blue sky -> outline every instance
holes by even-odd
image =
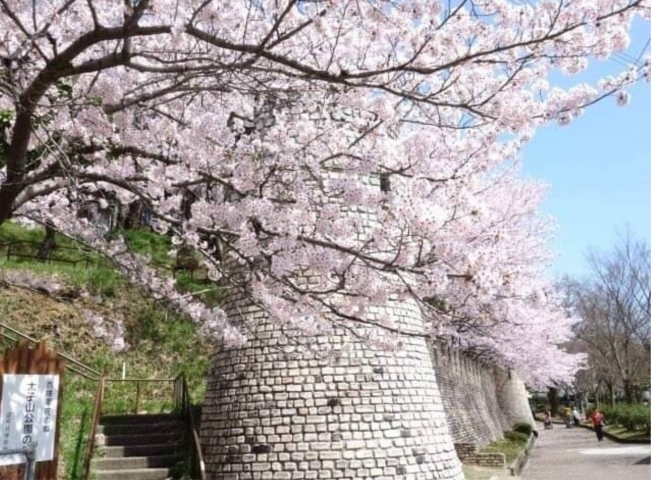
[[[564,127],[554,125],[539,131],[523,152],[524,175],[550,183],[548,198],[543,207],[543,212],[554,216],[559,227],[553,245],[555,259],[551,273],[556,276],[564,274],[583,277],[589,270],[584,257],[589,249],[607,250],[617,242],[617,233],[629,228],[635,238],[644,238],[651,244],[651,84],[641,83],[628,90],[632,96],[631,103],[625,107],[618,107],[614,98],[609,98],[586,110],[583,116]],[[587,71],[578,76],[560,79],[564,86],[581,82],[591,82],[603,76],[620,72],[624,67],[617,62],[625,62],[619,57],[603,62],[593,62]],[[639,21],[634,24],[631,47],[626,53],[635,57],[642,51],[651,34],[650,24]]]

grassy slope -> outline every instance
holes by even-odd
[[[505,454],[506,462],[507,466],[511,464],[525,447],[528,438],[524,435],[523,438],[504,438],[494,441],[483,447],[480,451],[481,453],[500,452]]]
[[[132,287],[104,261],[92,254],[89,268],[54,262],[46,263],[25,259],[6,259],[4,250],[0,248],[0,270],[24,270],[37,273],[40,277],[61,282],[84,294],[62,300],[20,288],[0,288],[0,320],[40,340],[46,340],[57,349],[113,377],[120,377],[125,363],[128,378],[171,378],[182,372],[187,374],[195,400],[202,400],[204,389],[203,380],[207,371],[210,346],[198,337],[195,325],[166,310]],[[76,479],[80,471],[83,458],[83,436],[89,422],[96,384],[68,372],[65,379],[61,446],[66,479]],[[118,316],[125,319],[128,351],[114,353],[104,342],[94,337],[83,315],[85,310],[108,317]],[[170,247],[168,239],[150,232],[127,232],[127,238],[134,251],[149,255],[160,264],[171,263],[166,254]],[[133,408],[135,397],[134,384],[109,384],[105,401],[105,412],[128,412]],[[142,393],[141,410],[158,411],[171,408],[171,384],[147,384]],[[40,241],[44,233],[39,230],[28,230],[8,222],[0,227],[0,243],[10,241]],[[206,285],[185,275],[179,279],[180,286],[189,291],[206,290]],[[86,255],[80,251],[59,249],[54,254],[74,260]],[[212,291],[203,294],[204,300],[211,303],[220,301],[218,294]],[[57,237],[57,245],[75,247],[73,241]]]

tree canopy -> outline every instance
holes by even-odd
[[[592,58],[603,59],[628,47],[628,27],[636,15],[650,16],[647,0],[595,0],[522,2],[514,0],[406,0],[202,0],[44,0],[37,2],[0,0],[0,139],[5,162],[0,177],[0,222],[13,218],[47,224],[87,242],[110,256],[133,281],[179,308],[229,345],[243,341],[247,333],[236,327],[220,308],[212,308],[176,291],[172,282],[79,214],[88,200],[140,202],[152,213],[156,230],[173,235],[176,245],[200,252],[212,278],[224,288],[245,294],[281,326],[313,334],[340,327],[380,347],[396,348],[405,332],[375,311],[389,301],[412,301],[422,310],[430,334],[456,338],[463,346],[524,372],[530,382],[569,377],[582,358],[568,355],[556,345],[570,337],[572,323],[542,273],[550,257],[547,245],[552,223],[537,212],[544,188],[518,175],[519,152],[537,129],[551,122],[568,123],[590,105],[612,94],[621,105],[629,101],[624,87],[648,75],[650,63],[589,85],[562,88],[550,84],[550,72],[579,73]]]

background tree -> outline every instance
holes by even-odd
[[[621,237],[618,244],[607,254],[592,253],[589,257],[590,273],[586,280],[567,282],[572,305],[583,321],[576,328],[578,342],[588,354],[589,376],[595,380],[597,386],[604,384],[613,403],[615,390],[621,388],[626,402],[641,401],[641,391],[649,386],[651,355],[650,331],[651,327],[650,301],[651,297],[651,251],[644,241],[635,240],[628,234]]]

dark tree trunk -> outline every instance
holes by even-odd
[[[607,382],[606,384],[608,392],[609,402],[610,405],[613,406],[615,405],[615,398],[614,385],[611,383]]]
[[[635,403],[642,403],[643,401],[643,391],[640,387],[639,385],[635,385],[633,389],[634,393],[634,399]]]
[[[550,408],[552,416],[556,416],[558,413],[558,389],[554,387],[549,387],[547,396],[550,406]]]
[[[181,204],[181,208],[184,220],[190,220],[192,216],[192,205],[196,202],[197,198],[194,192],[188,189],[184,192],[183,197]]]
[[[37,258],[40,260],[47,260],[52,252],[56,247],[55,231],[51,225],[47,224],[45,227],[45,236],[39,247]]]
[[[624,380],[623,383],[624,395],[625,403],[629,404],[633,403],[633,394],[634,386],[632,385],[630,380]]]
[[[140,217],[142,209],[142,205],[140,201],[135,201],[130,204],[128,210],[127,215],[124,222],[124,229],[128,230],[133,229],[139,226],[140,222]]]

